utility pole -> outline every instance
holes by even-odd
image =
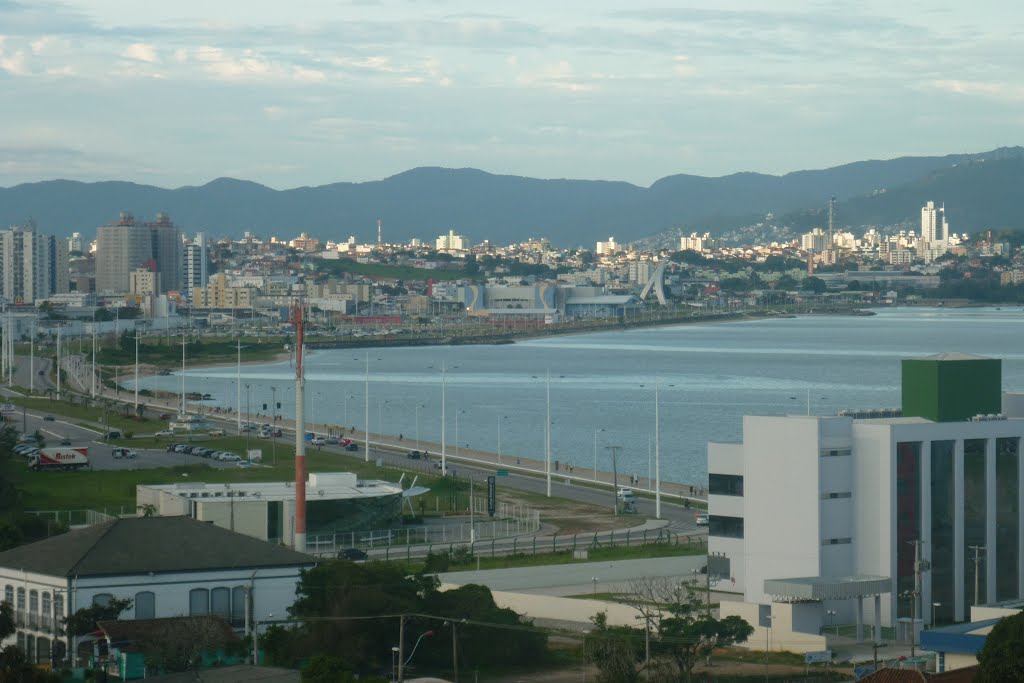
[[[618,453],[622,450],[622,446],[616,445],[605,446],[611,452],[613,464],[613,491],[614,513],[617,517],[619,510],[617,476],[617,459]]]
[[[272,443],[273,463],[276,467],[276,441],[277,437],[276,433],[277,429],[277,420],[276,411],[277,407],[276,398],[276,386],[271,386],[272,396],[272,430],[271,437]]]
[[[61,326],[59,323],[57,327],[56,348],[56,377],[57,381],[56,396],[58,401],[61,400]]]
[[[452,644],[453,666],[453,682],[458,683],[459,679],[458,674],[457,641],[456,629],[457,629],[456,623],[453,619],[452,624]]]
[[[550,369],[548,369],[546,379],[546,413],[545,436],[545,452],[546,474],[546,496],[550,498],[552,494],[551,465],[551,412],[550,389]]]
[[[135,368],[134,379],[135,383],[134,392],[134,408],[138,416],[139,376],[138,378],[139,368],[139,332],[136,326],[135,333]]]
[[[660,387],[657,381],[655,387],[655,486],[656,518],[661,520],[660,464]]]
[[[405,616],[403,613],[400,618],[399,648],[397,668],[397,677],[398,683],[404,683],[404,632]]]
[[[985,546],[973,545],[968,548],[974,551],[974,606],[979,606],[979,590],[980,584],[979,580],[980,572],[981,552],[986,550]]]

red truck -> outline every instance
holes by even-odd
[[[37,471],[76,470],[90,467],[87,447],[55,447],[41,449],[39,453],[33,455],[29,463],[30,468]]]

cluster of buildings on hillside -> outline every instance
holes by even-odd
[[[163,212],[147,223],[127,213],[99,229],[92,243],[76,232],[67,241],[42,234],[31,223],[0,232],[0,260],[3,264],[0,297],[8,305],[38,305],[45,301],[56,307],[84,310],[97,306],[138,306],[148,318],[172,318],[178,308],[219,312],[232,319],[241,310],[250,316],[275,314],[301,294],[324,315],[431,318],[443,314],[496,317],[505,321],[534,319],[548,322],[583,317],[625,316],[639,308],[655,273],[659,290],[675,300],[707,306],[731,305],[720,286],[726,278],[748,278],[758,270],[757,287],[770,289],[787,277],[798,282],[813,274],[831,290],[845,290],[854,280],[877,291],[937,287],[944,263],[936,259],[950,253],[978,259],[994,255],[1012,256],[1010,244],[951,232],[942,206],[929,201],[921,210],[921,230],[883,234],[871,228],[858,238],[845,229],[817,228],[791,241],[738,246],[726,244],[707,232],[680,236],[677,249],[643,250],[617,242],[614,237],[596,243],[594,250],[556,248],[543,239],[502,246],[486,241],[475,245],[452,229],[427,246],[417,239],[402,245],[384,242],[379,230],[377,243],[359,244],[353,236],[343,242],[324,241],[305,232],[290,240],[261,239],[248,232],[238,240],[211,240],[202,232],[189,237]],[[381,264],[414,267],[423,279],[384,277],[345,266],[349,260],[366,267]],[[1024,268],[1013,262],[998,265],[1000,283],[1011,286],[1024,282]],[[756,267],[774,257],[790,264],[783,270],[770,271]],[[668,259],[673,251],[692,253],[693,257]],[[480,275],[467,273],[467,265],[475,259]],[[836,263],[846,264],[846,272],[836,272]]]

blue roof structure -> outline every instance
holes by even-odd
[[[922,631],[920,637],[920,648],[937,652],[967,654],[976,654],[981,651],[986,641],[988,631],[1001,620],[997,618],[975,622],[959,624]]]

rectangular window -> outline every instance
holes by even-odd
[[[21,610],[25,610],[26,600],[25,589],[21,587],[17,588],[17,592],[16,609]]]
[[[737,496],[743,496],[743,478],[741,475],[709,474],[709,494],[714,495]]]
[[[14,588],[10,585],[6,585],[4,595],[4,601],[13,607],[14,603]]]
[[[832,538],[830,539],[824,539],[821,544],[827,546],[830,545],[843,545],[852,543],[852,538]]]
[[[935,623],[948,624],[954,622],[954,585],[955,581],[954,558],[955,502],[954,493],[954,462],[955,442],[951,440],[931,442],[931,563],[932,601],[938,604],[933,611]]]
[[[1018,583],[1020,550],[1019,545],[1019,521],[1020,505],[1018,477],[1019,459],[1019,437],[996,439],[996,555],[997,559],[996,578],[996,601],[1004,601],[1018,598]]]
[[[821,493],[821,499],[823,500],[844,499],[848,499],[852,497],[852,492],[829,492],[827,493]]]
[[[819,453],[821,457],[832,457],[849,456],[853,453],[851,448],[837,448],[833,449],[820,449]]]
[[[709,535],[719,537],[743,539],[744,535],[744,519],[741,517],[737,517],[718,515],[710,515],[709,520]]]
[[[986,482],[986,439],[969,439],[964,441],[964,543],[965,547],[964,560],[964,615],[969,615],[971,605],[975,604],[975,567],[973,547],[986,548],[986,501],[987,497]],[[980,550],[981,561],[979,565],[977,586],[978,604],[985,604],[987,592],[985,550]]]
[[[232,599],[231,624],[236,627],[244,625],[246,608],[246,589],[242,586],[237,586],[232,589]]]

